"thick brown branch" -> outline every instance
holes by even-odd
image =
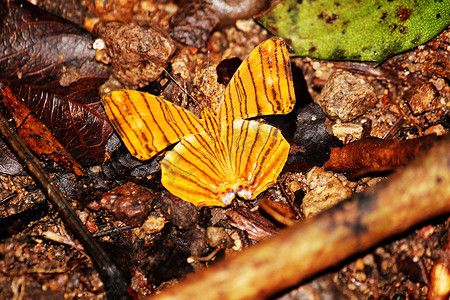
[[[190,276],[179,284],[150,299],[176,299],[180,300],[203,299],[260,299],[298,283],[329,267],[337,264],[346,258],[376,245],[385,239],[402,232],[413,226],[436,216],[450,213],[450,138],[448,135],[444,140],[430,150],[426,156],[417,160],[407,167],[373,189],[355,196],[320,214],[313,218],[293,226],[270,239],[246,250],[236,256]]]

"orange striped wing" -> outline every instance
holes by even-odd
[[[284,41],[279,38],[272,38],[262,43],[254,50],[250,54],[236,71],[225,92],[225,96],[219,108],[219,118],[223,124],[230,123],[234,121],[259,116],[277,114],[284,114],[288,113],[292,110],[295,103],[295,97],[291,72],[289,55]]]
[[[162,175],[161,182],[168,191],[184,200],[192,203],[197,206],[227,206],[236,195],[248,200],[253,199],[275,182],[287,159],[289,149],[289,145],[277,128],[252,121],[241,120],[235,122],[230,126],[224,127],[221,135],[210,135],[207,131],[199,134],[190,136],[183,140],[167,153],[161,164]]]
[[[132,155],[139,159],[144,160],[150,159],[170,145],[179,141],[185,137],[199,132],[203,130],[202,121],[186,110],[172,103],[153,95],[141,92],[129,90],[115,91],[108,94],[103,98],[103,104],[106,112],[113,126]]]

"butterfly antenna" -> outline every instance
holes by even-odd
[[[209,76],[210,59],[210,50],[208,50],[207,53],[207,61],[206,72],[206,76],[202,77],[201,86],[205,85],[204,84],[205,78],[207,76]],[[206,99],[206,103],[208,107],[209,106],[209,102],[208,104],[209,99]]]
[[[168,76],[182,91],[198,105],[200,105],[200,103],[178,82],[165,68],[164,71]]]

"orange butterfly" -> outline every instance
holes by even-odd
[[[259,45],[242,63],[227,86],[224,97],[216,112],[210,108],[204,108],[199,119],[186,110],[172,103],[150,94],[129,90],[111,92],[103,98],[103,104],[112,124],[133,156],[143,160],[151,158],[172,144],[179,142],[173,149],[169,151],[161,162],[162,182],[169,192],[197,206],[228,206],[236,195],[248,200],[253,199],[275,182],[287,159],[290,146],[276,127],[244,119],[260,116],[275,114],[285,114],[291,111],[295,103],[295,99],[288,52],[284,41],[279,38],[272,38]]]

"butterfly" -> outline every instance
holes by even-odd
[[[295,103],[295,98],[289,57],[285,42],[279,38],[271,38],[254,49],[238,68],[226,88],[224,97],[216,109],[204,108],[199,118],[183,108],[161,98],[150,94],[131,90],[114,91],[104,96],[103,103],[106,112],[113,126],[132,155],[141,160],[147,160],[160,153],[171,145],[177,143],[172,150],[168,151],[161,162],[161,183],[170,193],[197,206],[228,206],[237,195],[247,200],[253,199],[267,188],[275,183],[287,159],[289,146],[278,128],[247,119],[266,115],[290,113]]]

